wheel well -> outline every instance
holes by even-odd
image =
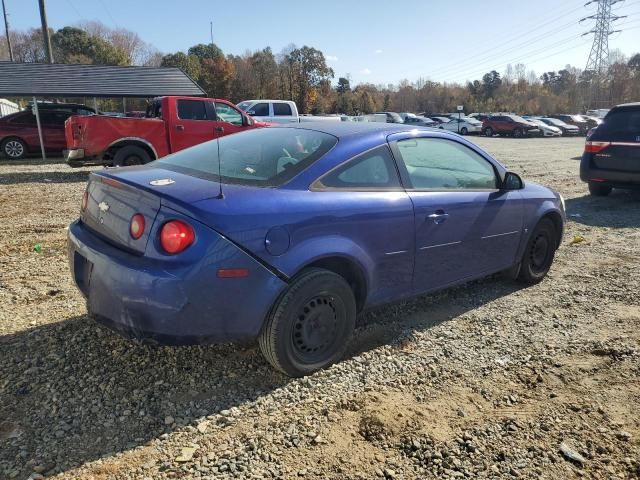
[[[121,149],[128,146],[136,146],[144,149],[152,160],[156,160],[156,155],[154,151],[148,145],[143,142],[134,140],[126,140],[110,146],[104,154],[102,159],[108,160],[112,160],[115,156],[116,152]]]
[[[361,311],[365,303],[367,292],[366,279],[360,266],[353,261],[343,257],[336,256],[320,259],[306,266],[305,268],[320,268],[328,270],[341,276],[347,281],[353,290],[356,301],[357,310]]]
[[[549,212],[542,217],[542,219],[547,219],[551,220],[554,226],[556,233],[557,243],[557,247],[559,247],[561,243],[562,233],[563,230],[562,221],[560,214],[556,212]]]

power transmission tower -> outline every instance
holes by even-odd
[[[593,35],[594,39],[585,70],[585,76],[590,79],[590,87],[586,93],[585,98],[588,105],[598,107],[605,106],[609,99],[609,92],[604,91],[603,84],[610,64],[609,57],[609,36],[622,30],[613,30],[613,23],[618,20],[627,17],[615,15],[612,10],[613,5],[625,0],[591,0],[584,5],[598,4],[596,13],[580,19],[580,23],[587,20],[595,20],[595,26],[581,36]]]
[[[597,2],[597,13],[583,18],[579,21],[581,22],[592,19],[596,21],[595,25],[593,29],[583,34],[583,36],[594,34],[594,39],[585,70],[593,73],[599,75],[606,73],[609,65],[609,52],[608,39],[610,35],[622,31],[612,29],[613,23],[614,22],[627,16],[617,16],[612,13],[612,6],[625,0],[591,0],[584,5],[587,6]]]

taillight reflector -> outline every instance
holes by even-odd
[[[77,141],[81,139],[81,125],[77,124],[73,124],[72,127],[72,134],[73,140]]]
[[[603,142],[591,141],[587,141],[585,145],[585,153],[597,153],[605,149],[606,148],[611,145],[611,142]]]
[[[145,227],[145,219],[143,215],[138,213],[132,216],[130,223],[130,233],[131,237],[135,240],[141,238],[144,233]]]
[[[176,254],[182,252],[194,242],[195,238],[195,234],[193,228],[185,222],[178,220],[171,220],[163,225],[160,232],[160,244],[167,254]]]
[[[217,278],[243,278],[249,276],[249,270],[242,268],[237,268],[235,269],[219,269],[217,272]]]

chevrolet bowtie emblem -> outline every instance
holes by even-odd
[[[110,207],[107,203],[103,201],[98,204],[98,208],[103,212],[107,212],[108,211]]]

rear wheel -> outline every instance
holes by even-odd
[[[526,247],[520,266],[518,280],[524,283],[533,284],[539,283],[547,274],[552,264],[558,244],[558,239],[556,230],[552,221],[547,218],[543,218],[538,224],[533,231]]]
[[[494,134],[494,132],[492,128],[490,127],[486,127],[484,131],[484,135],[488,137],[492,137]]]
[[[468,129],[465,127],[464,127],[460,130],[460,134],[464,136],[468,134]]]
[[[598,183],[590,182],[588,186],[590,194],[594,196],[606,196],[610,194],[612,190],[612,187]]]
[[[25,142],[18,138],[8,138],[3,141],[1,149],[3,154],[9,159],[14,160],[20,159],[24,157],[27,151],[27,148]]]
[[[122,167],[146,164],[151,161],[151,158],[145,149],[141,147],[133,145],[129,145],[118,150],[114,156],[113,161],[113,165]]]
[[[342,357],[346,349],[348,341],[355,327],[356,307],[355,297],[351,288],[344,278],[330,271],[314,268],[305,272],[295,280],[275,306],[264,326],[259,339],[260,348],[267,361],[274,367],[289,376],[300,377],[331,365]]]

